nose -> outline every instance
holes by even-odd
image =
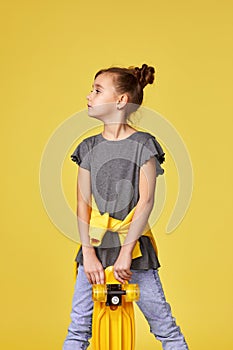
[[[87,100],[89,101],[91,98],[92,92],[90,92],[86,97]]]

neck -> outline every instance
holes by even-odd
[[[116,122],[112,123],[104,124],[104,129],[102,133],[103,136],[109,139],[114,140],[122,139],[128,136],[133,132],[136,131],[136,130],[132,128],[126,123],[117,123]]]

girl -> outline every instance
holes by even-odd
[[[72,160],[79,165],[77,193],[77,213],[78,225],[82,246],[77,255],[78,271],[73,299],[71,315],[71,322],[62,350],[82,350],[87,349],[91,337],[93,304],[92,297],[92,284],[105,283],[104,269],[108,266],[113,265],[115,278],[124,284],[126,280],[138,284],[140,289],[140,298],[138,305],[149,323],[151,331],[162,344],[164,350],[187,350],[188,346],[181,332],[172,315],[170,306],[166,301],[158,272],[159,264],[156,246],[148,224],[148,219],[153,208],[156,182],[156,177],[165,173],[161,166],[165,159],[162,148],[154,136],[146,132],[138,131],[130,126],[130,115],[138,109],[143,100],[143,89],[148,84],[153,84],[155,69],[144,64],[140,68],[136,67],[122,68],[116,67],[100,70],[94,77],[93,91],[87,96],[89,116],[101,120],[104,124],[103,132],[85,139],[80,143],[71,156]],[[128,224],[127,234],[122,231],[122,226]],[[117,220],[118,226],[110,225]],[[92,203],[96,205],[95,211]]]

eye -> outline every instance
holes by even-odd
[[[101,92],[100,90],[96,89],[95,90],[95,91],[97,94]]]
[[[92,88],[90,92],[91,93],[95,92],[93,93],[98,94],[102,92],[102,91],[97,88],[94,88],[92,85]]]
[[[101,93],[101,91],[97,89],[95,89],[93,90],[90,91],[91,94],[93,91],[95,91],[96,94]]]

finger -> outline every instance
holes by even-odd
[[[95,274],[95,282],[96,284],[100,284],[101,282],[100,274],[101,273],[97,272]]]
[[[101,270],[99,274],[99,276],[100,284],[104,284],[105,282],[105,275],[104,270]]]
[[[92,284],[91,277],[89,273],[86,273],[86,276],[90,284]]]
[[[91,284],[96,284],[96,278],[95,273],[90,273]]]
[[[128,271],[126,270],[119,270],[121,271],[117,271],[119,277],[120,277],[125,280],[129,280],[131,278],[132,274],[132,273],[129,269]]]
[[[125,281],[129,281],[130,279],[130,277],[126,277],[122,275],[119,276]]]
[[[105,276],[104,269],[101,269],[99,270],[95,272],[94,271],[95,279],[95,283],[98,284],[104,284],[105,282]]]
[[[120,275],[116,272],[118,271],[114,271],[114,275],[117,280],[121,283],[124,284],[125,283],[124,279],[120,277]]]
[[[123,278],[127,278],[127,279],[131,278],[132,274],[133,273],[129,270],[127,270],[123,271],[125,270],[121,271],[121,275]]]

